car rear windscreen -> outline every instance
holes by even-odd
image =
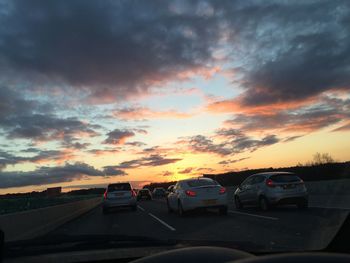
[[[193,181],[188,181],[187,183],[189,187],[193,187],[210,186],[217,185],[217,182],[210,180],[191,180]]]
[[[108,190],[109,192],[118,191],[130,191],[131,189],[131,188],[130,184],[126,183],[122,183],[120,184],[113,184],[108,186]]]
[[[290,174],[276,174],[278,175],[273,175],[269,178],[272,180],[277,183],[282,183],[295,182],[299,182],[301,180],[298,176]]]

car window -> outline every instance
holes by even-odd
[[[241,185],[243,186],[250,185],[252,183],[253,177],[250,177],[246,179]]]
[[[212,180],[200,180],[196,179],[196,180],[187,181],[187,185],[190,187],[195,187],[206,186],[210,186],[217,185],[218,183]]]
[[[113,184],[108,186],[108,190],[109,192],[122,191],[126,191],[131,190],[131,188],[130,184],[126,183],[122,183],[124,184]]]
[[[252,184],[258,184],[263,182],[265,178],[262,176],[255,176],[252,182]]]
[[[300,181],[300,179],[299,177],[295,175],[285,174],[277,174],[279,175],[274,175],[270,176],[270,179],[274,181],[274,182],[281,183],[298,182]]]

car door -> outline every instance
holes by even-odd
[[[169,193],[168,198],[169,205],[171,209],[176,210],[177,208],[177,190],[179,187],[179,183],[178,183],[171,189],[173,190]]]
[[[249,177],[246,183],[245,190],[245,197],[246,203],[250,204],[254,203],[254,197],[255,185],[256,176]]]
[[[261,182],[265,181],[264,180],[264,177],[259,175],[252,177],[252,179],[250,183],[250,186],[247,192],[248,198],[250,203],[252,203],[256,204],[258,200],[259,194],[261,190],[260,189]]]
[[[239,194],[239,198],[241,202],[246,204],[247,203],[249,202],[248,192],[249,188],[249,184],[250,184],[251,179],[250,177],[248,178],[244,181],[241,183],[240,188]]]

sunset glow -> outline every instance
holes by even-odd
[[[337,161],[350,161],[350,78],[349,55],[350,34],[346,12],[335,12],[320,4],[314,12],[311,4],[281,3],[274,8],[263,8],[265,3],[226,2],[221,5],[208,1],[205,10],[200,4],[190,1],[185,7],[181,1],[141,2],[137,6],[128,1],[117,5],[108,1],[75,2],[69,6],[70,13],[63,12],[70,1],[56,1],[54,9],[47,3],[28,4],[24,1],[16,1],[1,6],[0,23],[0,71],[0,194],[12,192],[41,191],[50,186],[62,186],[64,190],[102,186],[115,181],[131,181],[136,188],[150,182],[174,181],[207,173],[218,173],[255,168],[292,166],[309,161],[316,152],[328,153]],[[301,12],[297,17],[288,16],[287,6],[296,4]],[[248,18],[245,12],[257,14]]]

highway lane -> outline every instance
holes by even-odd
[[[289,250],[320,249],[327,245],[347,215],[347,210],[334,209],[312,208],[305,210],[299,210],[294,207],[279,207],[266,212],[259,211],[255,208],[249,208],[242,210],[237,210],[231,205],[227,216],[219,215],[215,210],[203,212],[192,212],[181,218],[176,213],[168,214],[165,200],[140,201],[136,212],[127,209],[117,210],[106,215],[102,214],[101,207],[97,207],[81,217],[62,226],[48,235],[54,236],[60,234],[76,235],[93,234],[122,234],[134,236],[146,236],[161,239],[192,240],[207,240],[213,242],[220,241],[228,244],[248,247],[252,250]]]

